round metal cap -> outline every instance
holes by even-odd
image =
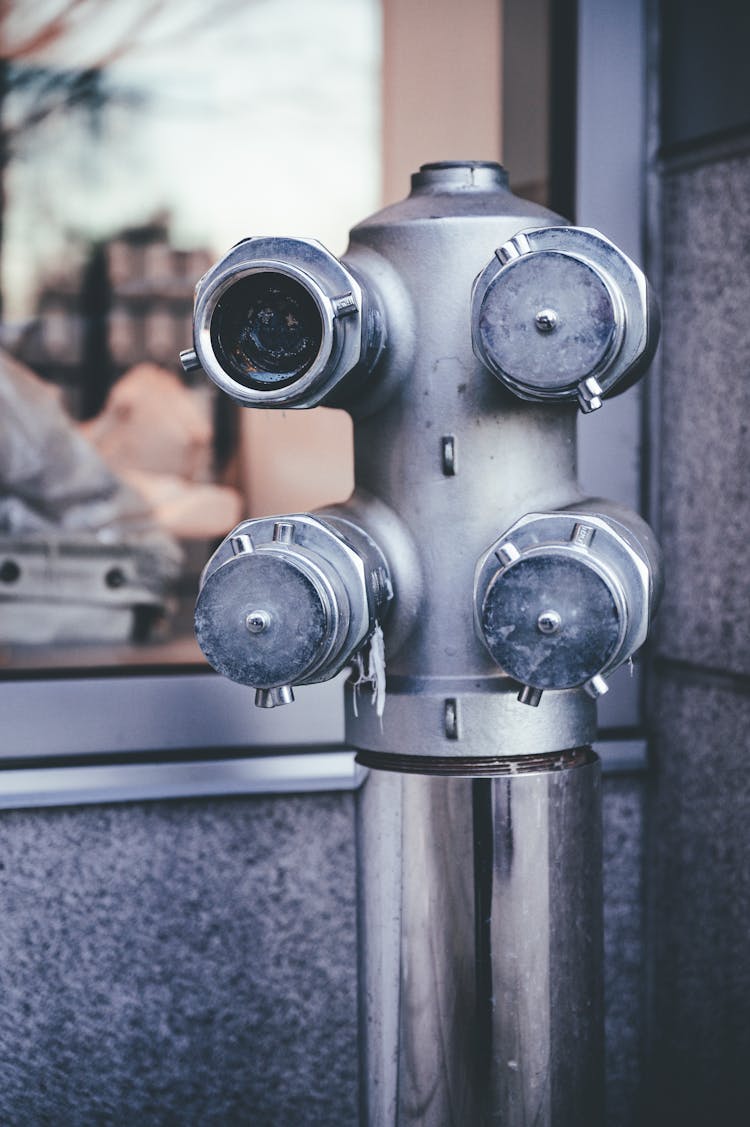
[[[297,683],[326,656],[335,633],[337,617],[335,604],[325,586],[298,559],[269,551],[256,551],[230,560],[208,577],[201,591],[196,605],[195,626],[197,640],[208,661],[216,671],[232,680],[258,688]]]
[[[487,646],[499,666],[509,675],[523,684],[542,689],[565,689],[581,685],[603,669],[616,649],[621,631],[620,611],[612,589],[599,573],[584,560],[562,555],[540,553],[525,556],[498,572],[489,585],[482,605],[481,624]]]
[[[298,406],[312,407],[324,400],[334,387],[366,359],[368,364],[378,351],[380,339],[364,313],[365,298],[359,283],[346,267],[315,240],[279,237],[252,237],[239,242],[198,283],[193,319],[196,360],[214,383],[241,404],[271,407]]]
[[[506,264],[489,284],[480,306],[477,325],[478,339],[487,364],[512,383],[533,390],[557,392],[569,387],[574,388],[601,365],[614,347],[618,332],[617,314],[611,294],[602,276],[582,259],[556,251],[537,251],[520,257]]]

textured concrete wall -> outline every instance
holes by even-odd
[[[604,921],[605,966],[606,1127],[640,1127],[642,1108],[642,1071],[644,1047],[644,972],[645,958],[643,872],[645,801],[646,782],[643,776],[605,777],[603,788]]]
[[[356,1122],[356,958],[352,798],[351,794],[295,798],[210,800],[3,813],[0,817],[0,1119],[3,1127],[235,1127],[346,1127]]]
[[[747,1123],[750,1093],[750,786],[748,771],[750,716],[750,604],[746,561],[750,518],[748,423],[750,419],[750,138],[744,153],[694,152],[691,162],[668,165],[664,181],[663,234],[664,248],[661,527],[667,585],[659,620],[658,668],[652,708],[656,770],[649,870],[651,888],[653,1019],[649,1056],[653,1124]]]
[[[0,1121],[3,1127],[243,1127],[356,1127],[357,1088],[354,806],[351,794],[148,803],[1,813],[0,818]],[[625,1127],[635,1106],[641,1033],[640,963],[642,782],[625,777],[604,781],[609,1127]]]
[[[668,660],[739,674],[750,674],[750,603],[745,562],[750,524],[750,493],[748,489],[750,404],[750,318],[750,157],[738,156],[672,171],[664,179],[663,220],[664,263],[662,352],[661,527],[667,582],[659,618],[660,653]]]

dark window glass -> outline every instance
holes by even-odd
[[[200,570],[217,542],[237,521],[265,507],[263,472],[249,444],[251,432],[234,406],[200,375],[185,376],[178,363],[179,350],[190,347],[193,288],[200,275],[238,239],[253,234],[312,235],[341,254],[349,227],[379,205],[380,8],[378,0],[217,0],[107,0],[9,0],[0,11],[0,141],[0,235],[2,322],[0,357],[0,673],[27,670],[203,662],[192,635],[192,608]],[[313,327],[281,343],[303,365],[316,346]],[[266,330],[253,345],[272,354],[279,342]],[[291,308],[298,296],[284,293],[277,298]]]
[[[699,0],[661,0],[661,87],[662,143],[667,146],[689,143],[698,139],[750,126],[750,74],[748,70],[748,44],[750,40],[750,5],[736,0],[715,0],[711,4]]]

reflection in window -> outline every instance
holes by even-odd
[[[214,542],[250,509],[259,484],[248,480],[253,429],[238,426],[234,408],[202,379],[187,380],[176,361],[180,349],[189,346],[193,286],[208,265],[238,239],[249,234],[316,235],[337,254],[344,250],[347,228],[378,205],[380,16],[377,0],[219,0],[214,6],[191,0],[41,0],[33,5],[11,0],[0,7],[0,107],[4,203],[0,241],[3,321],[0,360],[0,668],[199,660],[189,625],[197,575]]]

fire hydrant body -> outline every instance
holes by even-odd
[[[245,521],[228,537],[204,571],[196,615],[197,639],[215,669],[256,689],[256,703],[269,707],[293,700],[293,686],[323,680],[352,664],[346,703],[347,740],[374,771],[361,798],[363,1117],[368,1124],[598,1124],[601,1119],[601,966],[598,765],[590,747],[596,731],[596,697],[607,690],[606,676],[642,645],[660,590],[658,550],[643,520],[606,502],[584,498],[576,479],[576,418],[636,379],[652,355],[659,326],[642,272],[603,237],[511,195],[502,168],[480,161],[426,165],[413,178],[411,196],[356,226],[340,262],[311,240],[256,238],[239,243],[197,286],[194,349],[184,356],[244,406],[302,408],[324,403],[347,408],[355,420],[355,493],[348,503],[319,512]]]

